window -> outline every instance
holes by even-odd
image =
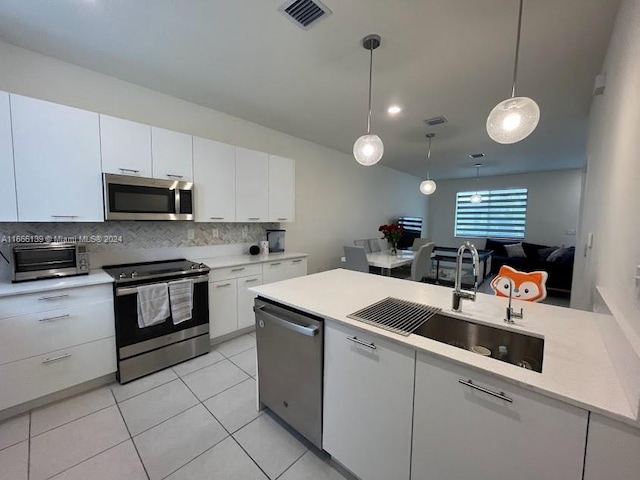
[[[499,190],[477,191],[482,197],[481,203],[471,203],[471,196],[477,192],[458,192],[456,200],[455,237],[483,237],[524,239],[525,232],[528,190],[524,188],[512,188]]]
[[[398,223],[403,229],[403,233],[400,241],[398,245],[399,249],[405,249],[411,247],[415,238],[421,237],[423,220],[421,217],[402,216],[398,218]]]

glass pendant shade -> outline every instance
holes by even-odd
[[[358,138],[354,144],[353,150],[353,154],[358,163],[365,166],[370,166],[375,164],[382,158],[384,151],[384,146],[380,138],[374,134],[367,134]]]
[[[470,197],[470,202],[473,203],[481,203],[482,201],[482,197],[480,194],[476,193]]]
[[[490,137],[499,144],[512,144],[520,141],[527,137],[534,131],[538,124],[540,117],[540,109],[535,101],[527,97],[515,97],[504,100],[495,106],[489,115],[486,125],[487,131]]]
[[[425,195],[429,195],[433,194],[436,190],[437,186],[435,181],[431,180],[426,180],[422,181],[419,188],[420,188],[421,193]]]

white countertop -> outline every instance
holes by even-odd
[[[476,302],[462,300],[462,313],[457,314],[451,311],[452,289],[445,287],[338,269],[252,288],[250,290],[264,297],[328,319],[340,322],[412,347],[416,349],[489,374],[531,390],[639,427],[638,410],[630,405],[615,367],[599,331],[598,324],[608,317],[599,314],[530,302],[514,301],[514,309],[524,308],[524,318],[517,320],[515,325],[507,325],[503,321],[507,300],[490,295],[478,294]],[[506,329],[530,334],[545,338],[543,373],[534,372],[413,334],[406,337],[348,318],[347,315],[389,296],[443,308],[443,313]]]
[[[212,269],[232,267],[242,265],[261,263],[298,258],[309,256],[305,253],[291,252],[282,252],[280,253],[270,253],[266,255],[247,255],[227,256],[213,257],[194,259],[194,261],[204,263]]]
[[[92,270],[88,275],[83,275],[41,280],[36,280],[17,283],[10,283],[4,282],[0,283],[0,297],[56,290],[111,283],[113,282],[113,278],[107,274],[101,269]]]

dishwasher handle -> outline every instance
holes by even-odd
[[[260,315],[264,316],[277,325],[303,335],[311,337],[318,335],[319,328],[315,326],[306,326],[297,324],[283,319],[269,313],[263,310],[265,306],[254,306],[253,309],[256,315]]]

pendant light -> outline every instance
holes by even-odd
[[[482,165],[483,164],[478,163],[476,165],[475,163],[476,173],[476,190],[475,194],[470,197],[470,202],[473,203],[481,203],[482,201],[482,197],[478,192],[478,188],[479,170]]]
[[[421,193],[425,195],[429,195],[433,194],[436,190],[437,186],[435,181],[431,180],[429,174],[429,162],[431,154],[431,145],[432,139],[436,134],[430,133],[425,135],[428,140],[427,166],[427,176],[426,180],[422,181],[419,188],[420,188]]]
[[[371,133],[371,117],[372,79],[373,50],[379,47],[381,38],[379,35],[372,34],[365,37],[362,42],[363,47],[370,51],[369,87],[368,106],[367,129],[367,134],[358,138],[354,144],[353,149],[353,154],[358,163],[367,166],[374,165],[382,158],[384,151],[384,147],[380,138],[376,135]]]
[[[516,47],[511,97],[497,104],[489,114],[486,124],[486,128],[489,135],[492,139],[498,143],[505,144],[512,144],[520,141],[527,137],[534,131],[538,124],[540,116],[540,110],[536,102],[530,98],[526,97],[516,97],[516,84],[520,42],[523,7],[523,0],[520,0],[519,14]]]

